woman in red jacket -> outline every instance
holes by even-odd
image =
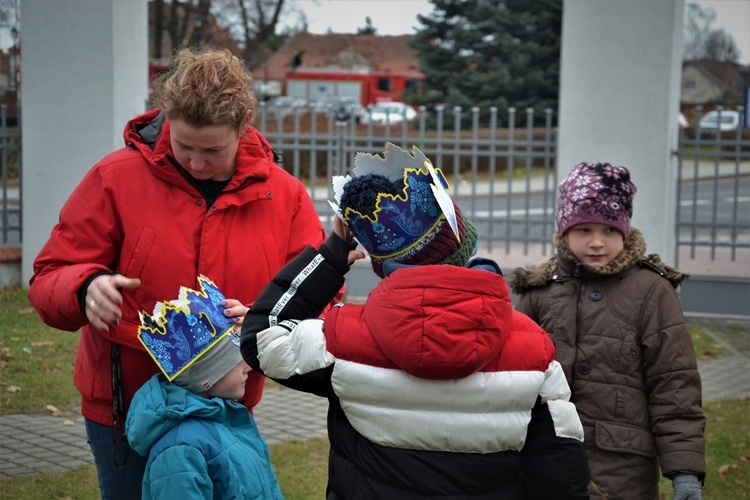
[[[145,458],[129,453],[122,426],[134,392],[159,370],[136,338],[140,310],[150,313],[156,302],[172,295],[181,286],[195,287],[198,275],[209,276],[226,295],[225,314],[240,323],[248,307],[275,273],[307,245],[319,246],[326,236],[305,186],[274,163],[275,153],[265,138],[250,125],[258,104],[250,88],[252,79],[242,62],[227,51],[185,50],[176,55],[168,71],[156,84],[154,99],[156,108],[131,120],[125,128],[125,147],[107,155],[88,172],[62,208],[58,222],[35,261],[28,297],[46,324],[62,330],[81,331],[73,382],[82,395],[82,412],[98,471],[102,498],[139,498]],[[250,409],[261,399],[263,376],[250,373],[244,403]]]

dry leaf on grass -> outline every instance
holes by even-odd
[[[724,465],[718,468],[718,473],[721,474],[725,474],[731,469],[736,469],[738,465],[734,464],[727,464],[729,465]]]
[[[67,419],[62,422],[63,427],[64,426],[74,426],[75,424],[76,423],[68,419]]]
[[[33,347],[54,346],[54,342],[50,341],[41,341],[37,342],[32,342],[31,345]]]
[[[709,349],[711,348],[704,348],[701,354],[701,359],[709,359],[714,357],[715,356],[712,350]]]
[[[13,386],[8,386],[6,389],[7,392],[15,393],[21,391],[21,387],[11,385]]]
[[[52,404],[48,404],[47,406],[46,404],[46,409],[50,412],[52,416],[59,416],[62,414],[60,410]]]

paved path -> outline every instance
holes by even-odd
[[[16,477],[73,470],[94,463],[87,441],[83,416],[76,412],[70,412],[59,416],[53,416],[48,413],[17,414],[0,416],[0,480]],[[327,400],[316,396],[286,389],[265,389],[262,401],[256,409],[256,421],[261,432],[269,445],[285,441],[303,440],[326,435]]]
[[[94,463],[87,443],[83,419],[78,412],[59,416],[41,413],[0,416],[0,480],[16,477],[72,470]],[[750,363],[750,321],[734,320],[730,321],[711,320],[701,324],[717,343],[723,346],[727,354],[715,359],[699,360],[699,369],[703,379],[704,401],[708,402],[723,399],[741,399],[750,398],[750,372],[747,368]],[[266,389],[262,400],[255,413],[257,422],[261,432],[269,444],[287,441],[302,440],[326,435],[327,399],[287,389],[270,387]]]

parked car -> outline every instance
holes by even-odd
[[[738,111],[730,110],[722,110],[721,112],[714,110],[707,113],[701,117],[698,123],[699,131],[703,134],[714,135],[717,133],[732,132],[742,127],[742,116]]]
[[[302,110],[308,110],[308,106],[305,99],[289,96],[276,96],[270,98],[261,105],[264,107],[269,118],[274,118],[278,116],[283,119],[284,118],[293,115],[297,109]]]
[[[331,113],[335,114],[336,119],[342,121],[347,121],[353,118],[358,124],[365,114],[365,109],[356,98],[345,96],[326,96],[316,101],[313,107],[314,111],[320,113]]]
[[[398,124],[404,121],[411,121],[417,118],[417,111],[411,106],[401,102],[379,102],[370,106],[361,123],[370,123],[379,125],[392,124]]]

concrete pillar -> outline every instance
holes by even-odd
[[[673,263],[675,256],[675,233],[677,164],[671,153],[677,148],[684,0],[564,0],[559,117],[558,177],[563,178],[577,162],[599,161],[627,167],[637,188],[632,224],[644,233],[649,251],[659,253],[666,262]]]
[[[23,229],[22,284],[27,287],[32,271],[33,260],[47,239],[64,202],[86,172],[105,154],[124,145],[122,134],[126,120],[145,110],[148,88],[148,25],[147,0],[23,0],[21,4],[22,32],[22,65]]]

